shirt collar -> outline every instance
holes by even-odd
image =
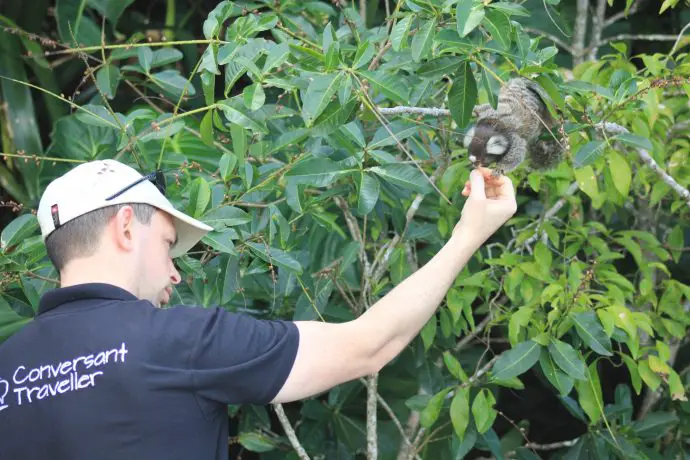
[[[54,309],[64,304],[76,302],[82,304],[80,301],[93,300],[99,299],[104,300],[116,300],[129,301],[138,300],[138,298],[130,292],[124,289],[114,285],[103,283],[86,283],[67,287],[53,289],[46,292],[41,298],[39,303],[38,314],[42,314]]]

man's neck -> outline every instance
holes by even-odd
[[[67,287],[81,284],[94,283],[101,283],[113,285],[121,288],[130,292],[136,296],[138,295],[131,280],[131,274],[119,273],[118,268],[119,264],[100,262],[88,259],[77,259],[70,262],[60,273],[60,287]]]

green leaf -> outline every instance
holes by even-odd
[[[616,135],[613,139],[632,146],[638,148],[648,151],[653,151],[653,146],[651,142],[648,138],[627,133]]]
[[[405,164],[395,163],[397,164],[388,164],[380,166],[376,166],[369,169],[369,171],[373,172],[383,179],[387,181],[405,188],[410,189],[422,194],[431,192],[431,187],[429,181],[416,167]]]
[[[478,433],[484,433],[490,429],[494,422],[497,415],[497,413],[494,407],[496,401],[492,392],[485,388],[482,388],[475,398],[472,405],[472,411],[477,429]]]
[[[265,125],[263,125],[256,121],[243,111],[245,109],[232,104],[230,100],[226,99],[227,100],[218,101],[216,104],[223,112],[227,120],[232,123],[246,129],[250,129],[256,132],[268,134],[268,130]],[[234,153],[238,153],[236,149]]]
[[[221,175],[224,181],[228,181],[236,167],[238,161],[236,156],[228,153],[224,153],[219,162],[219,166]]]
[[[658,375],[652,371],[647,360],[639,361],[637,369],[642,380],[653,392],[658,388],[661,383],[661,379],[659,375]]]
[[[323,187],[332,184],[333,181],[347,170],[343,170],[341,166],[329,159],[325,158],[310,158],[300,162],[291,169],[286,175],[292,183],[299,184],[306,184],[318,187]]]
[[[475,4],[474,0],[460,0],[457,7],[456,12],[457,31],[460,37],[465,37],[483,21],[485,15],[484,4]]]
[[[368,64],[375,55],[375,46],[368,41],[363,43],[359,46],[354,59],[352,68],[356,69],[364,66]]]
[[[603,413],[603,400],[601,387],[597,367],[596,361],[589,366],[585,380],[577,380],[575,384],[578,394],[578,400],[582,408],[589,418],[593,426],[598,423]]]
[[[260,83],[255,83],[251,85],[244,88],[243,93],[243,99],[245,107],[252,111],[257,110],[263,106],[265,102],[265,94],[263,89]]]
[[[142,47],[138,48],[138,54],[137,52],[138,60],[139,64],[146,73],[150,71],[152,66],[151,65],[153,61],[153,52],[150,47]]]
[[[599,191],[597,179],[596,175],[593,168],[589,165],[587,165],[579,169],[575,169],[574,173],[579,187],[586,194],[593,199],[597,199],[599,195]]]
[[[205,223],[213,227],[217,230],[221,230],[227,227],[241,225],[252,221],[252,217],[245,211],[239,208],[231,206],[220,206],[222,207],[213,208],[200,219]]]
[[[430,50],[433,42],[433,38],[436,26],[436,18],[434,17],[423,24],[412,39],[411,48],[412,57],[415,62],[419,62],[426,57]]]
[[[632,179],[632,170],[626,159],[619,153],[615,151],[610,151],[607,157],[609,163],[611,176],[612,176],[614,185],[618,191],[623,197],[627,197],[628,195]]]
[[[544,374],[552,385],[557,389],[560,395],[567,396],[571,391],[574,384],[574,380],[559,369],[546,349],[542,349],[542,353],[540,355],[540,366]]]
[[[590,164],[596,161],[602,154],[607,144],[605,140],[598,140],[589,142],[582,146],[575,155],[574,163],[576,168],[579,168]]]
[[[642,387],[642,382],[639,371],[637,365],[633,359],[629,356],[621,353],[621,357],[622,357],[629,371],[631,377],[631,381],[637,395],[639,395],[641,391]]]
[[[201,138],[204,143],[212,148],[214,146],[213,129],[213,111],[211,110],[204,115],[200,124],[200,128]]]
[[[450,417],[454,430],[460,441],[464,439],[466,431],[470,421],[470,407],[469,402],[470,392],[470,388],[466,387],[458,387],[450,406]]]
[[[568,375],[577,380],[583,380],[586,378],[585,373],[585,364],[580,357],[576,350],[572,348],[572,346],[564,342],[551,337],[551,341],[548,347],[550,354],[558,366]]]
[[[390,38],[392,47],[396,52],[406,48],[407,46],[407,40],[412,22],[415,17],[414,13],[406,16],[401,20],[397,23],[391,32]]]
[[[3,296],[0,296],[0,343],[1,343],[26,325],[27,323],[31,321],[31,318],[24,317],[17,314]],[[1,392],[0,396],[2,396]]]
[[[264,63],[262,71],[265,73],[276,67],[278,67],[286,61],[290,55],[290,49],[288,43],[281,43],[272,47],[268,53]]]
[[[373,157],[375,155],[374,150],[386,146],[392,146],[397,144],[397,141],[401,141],[419,132],[419,126],[409,123],[399,121],[395,121],[387,125],[387,130],[385,126],[382,126],[377,130],[368,146],[369,152]]]
[[[179,71],[175,70],[166,70],[151,75],[151,80],[161,88],[176,98],[180,98],[184,94],[191,97],[195,95],[196,91],[192,83],[180,75]]]
[[[252,251],[256,255],[269,264],[274,264],[296,274],[301,274],[303,271],[301,264],[286,252],[282,250],[259,243],[251,242],[244,242]]]
[[[191,186],[189,204],[187,209],[187,213],[196,218],[201,216],[210,202],[211,196],[211,188],[207,181],[203,177],[198,177],[192,182]]]
[[[426,407],[420,412],[420,422],[426,429],[432,426],[438,418],[446,395],[449,393],[452,388],[447,388],[442,390],[433,396],[429,401]]]
[[[275,449],[279,445],[271,438],[258,432],[245,432],[239,434],[238,440],[240,444],[248,450],[254,452],[267,452]]]
[[[510,20],[507,15],[500,11],[493,9],[486,11],[486,12],[483,24],[489,32],[493,39],[497,41],[505,50],[509,49],[511,44],[511,33],[512,27],[510,23]]]
[[[119,68],[111,64],[108,64],[99,69],[96,75],[96,82],[101,92],[109,99],[114,99],[121,76]]]
[[[183,59],[184,55],[180,50],[173,48],[165,48],[154,51],[152,59],[150,63],[150,68],[154,68],[173,63]]]
[[[468,382],[468,377],[462,368],[461,364],[459,362],[448,350],[443,353],[443,358],[447,368],[454,377],[463,382]]]
[[[528,340],[517,345],[510,350],[503,352],[494,365],[492,372],[492,380],[505,380],[520,375],[528,370],[538,361],[541,351],[541,346],[532,340]]]
[[[112,157],[116,152],[116,131],[109,127],[94,126],[85,122],[73,115],[60,118],[54,126],[51,143],[45,154],[51,156],[89,160]]]
[[[378,200],[380,191],[380,184],[378,180],[375,176],[365,173],[361,173],[361,180],[359,185],[358,202],[357,207],[359,215],[364,215],[369,214]]]
[[[89,17],[84,15],[86,3],[86,0],[57,0],[55,4],[55,15],[57,22],[58,30],[60,37],[62,43],[78,46],[91,46],[100,45],[101,39],[100,27]]]
[[[313,77],[303,98],[302,117],[307,127],[310,127],[317,118],[324,110],[336,93],[343,79],[343,74],[340,72],[335,74],[319,75]]]
[[[494,3],[489,3],[487,6],[490,8],[498,10],[508,15],[512,15],[528,17],[531,15],[528,10],[520,4],[507,2],[496,2]]]
[[[509,339],[511,346],[515,346],[519,341],[519,335],[522,328],[527,326],[532,315],[535,309],[531,307],[520,307],[516,312],[511,315],[509,322]]]
[[[476,81],[471,69],[470,63],[466,61],[460,67],[458,71],[448,94],[448,103],[452,118],[456,123],[459,129],[464,129],[470,122],[472,115],[472,111],[476,103],[478,94]]]
[[[664,436],[669,430],[678,424],[679,420],[678,416],[676,414],[669,412],[654,412],[645,416],[645,419],[632,422],[632,429],[635,434],[646,441],[652,441],[657,440]]]
[[[234,244],[232,240],[233,232],[229,231],[209,231],[201,240],[201,242],[224,254],[236,255]]]
[[[589,311],[587,312],[572,314],[570,317],[575,325],[578,334],[585,344],[598,353],[605,356],[612,356],[611,346],[611,342],[609,338],[594,312]]]
[[[117,23],[120,17],[127,7],[132,4],[135,0],[88,0],[88,5],[96,10],[109,21],[113,24]]]
[[[685,243],[684,230],[680,225],[676,225],[673,229],[669,234],[667,239],[667,243],[672,256],[675,263],[678,263],[682,255],[681,249],[684,249]]]
[[[221,27],[225,20],[232,16],[236,16],[242,14],[242,8],[234,5],[234,3],[228,0],[224,0],[217,5],[209,14],[203,25],[203,31],[205,38],[210,39],[218,36]]]
[[[28,213],[30,214],[24,214],[12,220],[2,231],[0,235],[0,247],[5,253],[9,247],[10,248],[18,244],[28,237],[34,234],[39,228],[37,217],[35,215]]]
[[[388,73],[365,71],[361,71],[360,73],[367,81],[371,83],[372,87],[378,90],[391,100],[400,104],[405,104],[409,102],[409,88],[405,86],[404,81],[397,75]]]
[[[436,336],[437,328],[437,320],[435,316],[432,316],[425,324],[421,329],[420,334],[424,347],[427,352],[433,343]]]
[[[463,61],[462,58],[455,56],[441,56],[425,63],[420,66],[417,71],[417,75],[424,78],[436,79],[454,72]]]

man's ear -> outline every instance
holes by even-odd
[[[137,221],[132,206],[126,205],[121,208],[113,218],[109,226],[113,236],[113,240],[119,249],[129,252],[135,248],[135,238],[139,230],[137,227]]]

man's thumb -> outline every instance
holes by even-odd
[[[471,190],[470,197],[482,198],[486,198],[485,191],[485,185],[484,178],[481,172],[475,169],[471,172],[470,176]]]

